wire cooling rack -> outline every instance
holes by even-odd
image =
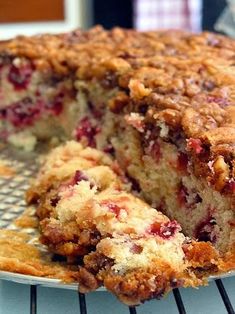
[[[26,154],[26,153],[17,151],[13,149],[5,148],[0,151],[0,159],[4,161],[5,163],[16,171],[17,175],[12,177],[0,177],[0,228],[4,228],[14,230],[18,228],[11,222],[15,219],[25,210],[26,205],[24,201],[24,194],[28,186],[29,179],[34,175],[38,164],[35,161],[37,157],[37,153]],[[63,285],[59,280],[44,278],[22,275],[0,271],[0,279],[22,283],[30,285],[30,305],[29,314],[37,314],[37,286],[57,287],[62,287],[68,289],[77,289],[77,285]],[[228,314],[235,314],[233,307],[226,290],[221,279],[216,278],[215,282]],[[172,291],[174,298],[176,307],[175,309],[175,313],[185,314],[186,310],[179,290],[177,288]],[[78,293],[79,309],[80,307],[80,314],[89,314],[86,305],[86,297],[83,293]],[[129,307],[129,314],[138,314],[138,308],[134,307]],[[28,228],[23,230],[32,235],[34,235],[36,229]],[[228,274],[224,277],[232,275]]]

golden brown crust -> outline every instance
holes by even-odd
[[[218,264],[218,257],[219,257],[218,253],[209,242],[197,242],[193,241],[193,242],[187,245],[185,245],[184,249],[186,257],[190,264],[192,268],[198,268],[196,267],[203,268],[212,267],[217,264]]]
[[[223,257],[220,258],[219,263],[219,270],[223,272],[227,272],[235,269],[235,246],[234,244],[230,251],[226,253]]]
[[[102,284],[109,290],[115,294],[123,303],[130,305],[135,305],[153,298],[160,298],[173,288],[178,286],[182,286],[184,282],[185,274],[179,272],[168,264],[163,261],[157,261],[157,263],[151,263],[148,268],[143,269],[136,266],[136,269],[121,274],[112,270],[112,260],[97,252],[94,252],[84,257],[84,267],[80,267],[78,272],[79,290],[82,292],[88,292],[95,289]]]
[[[194,241],[184,247],[186,260],[188,267],[184,272],[176,269],[164,261],[152,261],[146,269],[140,269],[136,264],[136,269],[122,273],[115,272],[112,268],[113,264],[112,260],[96,251],[85,256],[84,261],[84,267],[79,267],[78,277],[79,285],[79,290],[84,293],[94,290],[102,284],[109,290],[113,292],[121,301],[129,305],[136,305],[149,299],[162,297],[173,288],[184,286],[196,286],[200,284],[206,283],[205,275],[218,273],[218,253],[213,248],[210,243],[201,242],[201,243]]]

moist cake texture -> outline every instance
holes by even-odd
[[[233,270],[235,262],[235,166],[234,89],[235,85],[234,58],[235,41],[231,39],[211,33],[192,34],[184,32],[172,31],[139,32],[117,28],[107,31],[98,26],[88,31],[79,30],[69,33],[57,35],[42,35],[31,37],[20,37],[0,43],[0,101],[1,137],[16,145],[32,148],[38,140],[56,137],[62,140],[72,138],[79,141],[84,145],[106,152],[118,160],[119,165],[132,185],[132,189],[153,207],[165,214],[172,220],[177,220],[186,236],[210,242],[224,257],[226,267]]]
[[[122,301],[130,305],[136,304],[152,298],[160,298],[173,288],[180,286],[196,286],[204,283],[205,274],[220,272],[220,259],[219,255],[209,242],[197,242],[184,236],[181,232],[181,226],[174,220],[170,220],[160,212],[129,192],[129,186],[123,183],[123,176],[113,170],[113,164],[107,165],[107,158],[100,152],[94,149],[82,148],[81,144],[73,141],[53,150],[46,160],[29,193],[31,196],[36,189],[39,203],[37,213],[40,221],[41,241],[48,246],[51,252],[65,256],[68,262],[78,264],[77,278],[80,291],[85,292],[97,289],[100,285],[104,285]],[[87,151],[98,158],[93,158],[93,164],[86,165]],[[49,172],[54,173],[55,164],[58,170],[57,180],[51,180],[52,176],[48,176]],[[75,156],[81,163],[69,163]],[[68,163],[73,166],[73,172],[68,173]],[[58,160],[63,160],[66,155],[66,162],[58,163]],[[48,182],[46,190],[44,184]],[[53,159],[57,162],[52,164]]]

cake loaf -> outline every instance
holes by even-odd
[[[209,242],[197,242],[184,236],[178,223],[174,220],[170,220],[160,212],[129,192],[129,184],[126,184],[125,179],[116,166],[105,154],[93,148],[84,148],[81,144],[74,141],[69,141],[65,145],[52,149],[27,195],[33,199],[37,198],[38,202],[37,214],[40,222],[41,242],[47,246],[51,252],[64,256],[68,262],[78,266],[76,278],[81,292],[88,292],[94,290],[103,285],[112,292],[123,302],[129,305],[135,305],[153,298],[160,298],[173,288],[178,287],[196,286],[206,283],[206,275],[219,273],[221,261],[219,254]]]
[[[107,152],[118,160],[120,166],[132,184],[132,188],[153,207],[165,214],[171,219],[178,221],[186,235],[199,240],[209,241],[223,254],[228,268],[234,268],[235,260],[235,220],[234,216],[235,202],[235,166],[234,89],[235,85],[234,56],[235,42],[231,39],[211,33],[193,34],[177,31],[141,32],[116,28],[110,31],[96,27],[88,31],[78,31],[57,35],[42,35],[31,37],[18,37],[0,44],[0,100],[1,138],[17,145],[32,149],[37,140],[74,138],[83,144]]]

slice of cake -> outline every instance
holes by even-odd
[[[80,143],[73,141],[68,141],[64,146],[60,146],[56,148],[44,158],[43,165],[40,170],[37,176],[37,180],[34,180],[31,186],[26,195],[26,199],[28,203],[36,202],[45,192],[49,192],[54,185],[61,182],[73,178],[75,170],[84,170],[93,167],[101,165],[105,165],[110,166],[118,170],[116,164],[110,159],[108,155],[100,151],[93,149],[89,147],[84,148]]]
[[[77,278],[82,292],[93,290],[103,285],[117,295],[124,302],[130,305],[137,304],[151,298],[160,297],[164,295],[171,289],[178,286],[196,286],[204,283],[205,274],[219,271],[219,255],[210,243],[192,241],[181,233],[181,226],[174,220],[170,220],[164,215],[135,196],[126,191],[122,179],[107,165],[103,154],[94,149],[88,149],[99,157],[100,164],[95,163],[85,168],[82,163],[73,165],[74,170],[70,178],[60,175],[74,159],[73,154],[69,158],[67,153],[71,145],[80,149],[76,153],[76,157],[82,160],[87,154],[87,148],[81,150],[81,144],[71,142],[53,150],[39,173],[38,186],[45,182],[42,174],[48,177],[52,161],[56,159],[61,160],[61,156],[68,156],[66,163],[57,164],[58,177],[49,190],[38,189],[39,206],[37,212],[40,220],[41,240],[52,252],[65,256],[69,263],[79,263]],[[50,184],[54,182],[51,175],[49,180]],[[51,174],[53,174],[55,169],[51,167]],[[102,156],[103,165],[100,156]]]
[[[58,35],[43,35],[31,37],[20,37],[0,44],[0,101],[1,137],[19,145],[33,145],[37,139],[51,138],[55,136],[62,138],[74,138],[84,144],[108,152],[117,159],[133,186],[146,201],[172,219],[178,221],[186,235],[201,240],[209,241],[230,260],[227,265],[234,269],[235,253],[235,176],[234,157],[235,153],[234,102],[235,77],[234,72],[234,40],[213,33],[191,34],[177,31],[141,32],[116,28],[108,32],[98,27],[87,31],[79,31]],[[30,137],[25,143],[27,133]]]

